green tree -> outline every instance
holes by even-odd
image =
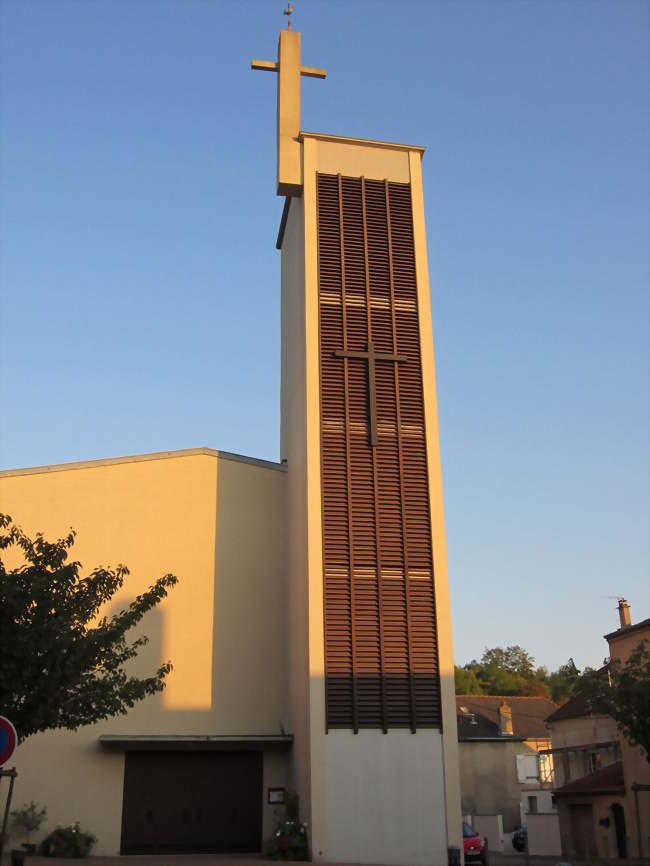
[[[467,668],[455,666],[455,693],[461,695],[477,695],[483,693],[479,682],[474,671]]]
[[[84,578],[80,576],[81,563],[67,560],[75,538],[74,531],[54,542],[47,542],[40,533],[32,540],[13,524],[11,517],[0,513],[0,552],[15,545],[22,550],[23,565],[8,571],[0,558],[0,633],[2,637],[2,663],[0,667],[0,705],[3,714],[12,720],[21,739],[52,728],[74,729],[127,711],[146,696],[161,691],[172,665],[166,661],[152,676],[142,679],[127,675],[124,667],[148,640],[144,635],[128,643],[126,633],[164,598],[178,580],[173,574],[165,574],[123,610],[109,617],[100,615],[102,608],[122,586],[129,569],[119,564],[115,569],[97,568]]]
[[[560,666],[557,671],[550,674],[547,681],[550,691],[552,700],[557,703],[564,703],[573,695],[579,682],[580,676],[580,671],[571,657],[566,664]]]
[[[535,668],[535,659],[517,644],[506,648],[498,647],[486,648],[480,660],[475,660],[455,669],[456,694],[478,694],[512,696],[538,696],[550,699],[557,703],[563,703],[573,694],[580,679],[580,672],[572,658],[556,671],[550,673],[546,667]]]
[[[650,652],[647,647],[646,640],[641,640],[624,664],[618,659],[605,660],[605,668],[598,671],[588,670],[583,673],[579,683],[579,690],[592,701],[593,708],[612,717],[625,737],[631,744],[640,746],[650,764]]]
[[[481,659],[481,665],[486,669],[496,669],[520,676],[525,679],[532,678],[534,670],[534,658],[519,646],[515,645],[504,649],[500,647],[485,650]]]

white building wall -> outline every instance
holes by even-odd
[[[409,864],[426,866],[447,863],[447,847],[442,739],[439,731],[426,729],[413,734],[406,730],[391,730],[386,734],[373,730],[361,731],[355,735],[352,731],[332,730],[325,736],[326,774],[326,795],[328,820],[327,851],[314,851],[314,859],[348,863]]]

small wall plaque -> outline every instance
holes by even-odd
[[[274,805],[285,804],[285,788],[268,788],[268,803]]]

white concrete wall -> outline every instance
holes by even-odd
[[[390,730],[387,734],[372,730],[362,730],[356,735],[351,731],[331,730],[326,737],[325,768],[328,827],[325,851],[314,851],[314,858],[335,862],[389,864],[442,864],[447,862],[446,824],[441,734],[436,730],[420,730],[415,734],[405,730]]]
[[[522,820],[521,821],[522,825],[526,823],[526,816],[530,813],[529,804],[529,797],[535,797],[536,801],[536,813],[546,814],[557,813],[557,810],[553,804],[553,794],[551,789],[537,789],[529,788],[522,792],[521,797],[520,811]]]

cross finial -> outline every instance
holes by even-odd
[[[278,145],[277,172],[277,195],[302,196],[300,128],[300,76],[325,78],[327,73],[324,69],[302,66],[300,60],[300,32],[288,30],[280,33],[277,61],[252,60],[251,67],[255,69],[276,72],[278,76],[277,134]],[[290,1],[284,13],[288,16],[294,11]]]
[[[284,15],[286,15],[288,19],[287,24],[287,29],[290,30],[291,28],[291,19],[290,17],[294,10],[294,8],[291,2],[288,2],[287,8],[283,12]]]

